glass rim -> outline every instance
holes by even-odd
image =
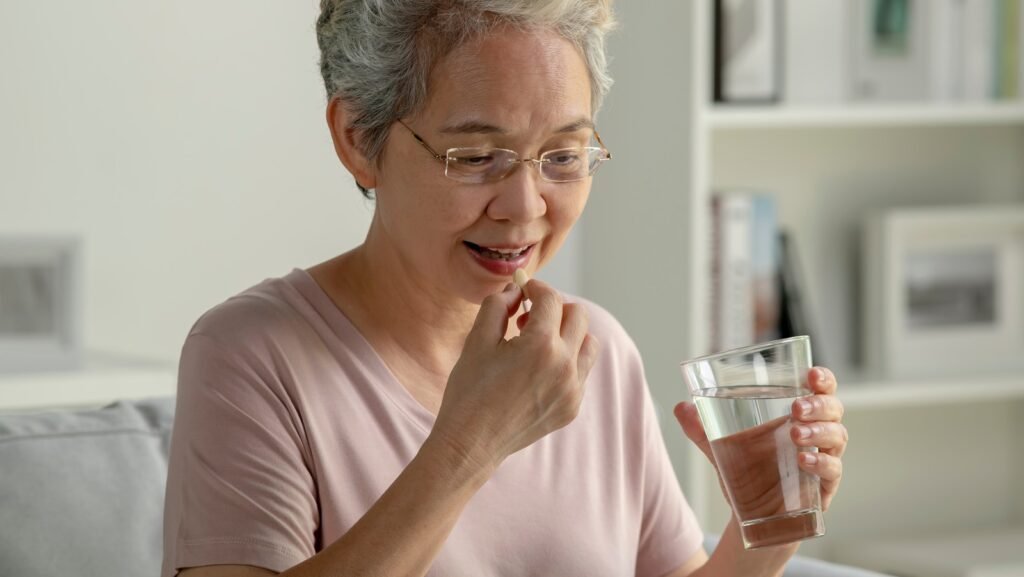
[[[730,350],[705,355],[692,359],[680,362],[680,367],[703,363],[727,357],[743,355],[800,341],[810,341],[809,335],[799,335],[791,337],[758,343]]]

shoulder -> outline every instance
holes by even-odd
[[[263,348],[271,341],[286,339],[300,331],[302,326],[302,316],[297,309],[293,287],[283,278],[268,278],[230,297],[206,311],[193,323],[185,342],[201,336],[229,350]]]

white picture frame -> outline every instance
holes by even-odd
[[[9,373],[71,369],[79,366],[81,359],[82,327],[81,286],[81,241],[76,237],[0,236],[0,373]]]
[[[854,101],[922,101],[929,98],[931,90],[931,34],[933,2],[929,0],[853,0],[853,31],[851,37],[851,59],[850,94]],[[886,17],[886,11],[899,15]]]
[[[922,378],[965,374],[1002,373],[1024,370],[1024,205],[952,207],[892,211],[872,218],[864,230],[864,354],[869,372],[888,378]]]

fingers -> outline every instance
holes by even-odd
[[[536,279],[531,279],[525,290],[530,297],[532,304],[528,320],[522,328],[522,334],[558,334],[560,330],[563,312],[563,302],[560,294],[549,285]]]
[[[829,369],[822,367],[816,367],[810,370],[808,381],[811,389],[815,394],[831,395],[835,394],[837,387],[837,382],[834,374]]]
[[[577,373],[581,386],[584,384],[597,359],[600,346],[598,339],[592,335],[586,334],[578,354],[577,361]]]
[[[820,478],[820,487],[822,499],[822,509],[827,510],[833,497],[837,490],[843,475],[843,464],[841,458],[818,452],[804,452],[799,455],[798,463],[801,469]]]
[[[848,431],[842,424],[833,422],[815,422],[806,424],[802,423],[793,426],[791,430],[791,438],[796,445],[804,447],[815,447],[835,457],[841,457],[844,452],[848,441]]]
[[[568,303],[563,306],[561,325],[560,328],[560,335],[573,350],[579,350],[587,333],[589,326],[589,316],[587,310],[582,304],[574,303]]]
[[[693,403],[687,402],[681,402],[674,407],[674,414],[686,435],[705,455],[713,463],[715,462],[711,453],[710,444],[705,431],[700,421],[697,409]]]
[[[823,484],[837,484],[843,475],[843,464],[841,459],[834,456],[818,452],[803,452],[799,454],[799,466],[804,470],[815,475],[819,476]]]
[[[801,398],[795,401],[792,408],[793,415],[801,421],[809,422],[814,421],[829,421],[840,422],[844,414],[844,407],[840,400],[833,395],[818,394]]]
[[[522,292],[517,286],[510,282],[502,292],[490,295],[484,299],[471,331],[475,338],[467,339],[469,343],[480,341],[490,344],[494,344],[503,340],[506,333],[509,318],[513,315],[518,308],[523,297]]]

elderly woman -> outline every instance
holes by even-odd
[[[671,469],[635,346],[614,318],[598,306],[532,279],[523,290],[509,282],[516,268],[533,274],[551,260],[585,207],[594,172],[610,157],[594,125],[595,112],[610,84],[602,46],[613,21],[608,0],[324,0],[317,28],[329,101],[327,117],[337,154],[362,191],[376,200],[373,220],[363,245],[319,265],[262,282],[210,310],[193,326],[183,347],[166,504],[164,576],[434,576],[777,576],[796,545],[745,551],[734,520],[710,559],[702,548],[702,533]],[[820,447],[817,461],[800,462],[804,469],[821,477],[825,505],[838,486],[846,435],[831,373],[819,369],[809,379],[817,394],[795,413],[812,431],[800,444]],[[675,411],[685,433],[707,453],[708,445],[692,406],[683,402]],[[532,308],[524,314],[524,289]]]

